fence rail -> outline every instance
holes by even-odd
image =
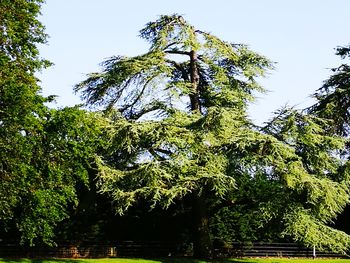
[[[41,246],[33,247],[25,247],[7,243],[0,243],[0,257],[5,258],[23,257],[34,258],[48,258],[52,257],[59,258],[91,258],[114,257],[162,257],[175,256],[179,257],[188,256],[192,256],[192,244],[186,246],[173,243],[154,241],[117,241],[119,242],[99,243],[94,243],[88,242],[71,244],[65,243],[59,243],[57,247],[45,247]],[[253,243],[247,244],[237,243],[233,243],[228,246],[215,247],[214,254],[217,257],[313,257],[313,249],[304,247],[293,243]],[[345,257],[342,255],[330,252],[324,252],[316,251],[316,257],[323,257],[332,258]]]
[[[309,248],[293,243],[252,243],[248,244],[234,243],[232,245],[224,247],[217,248],[216,254],[222,254],[227,256],[246,257],[313,257],[313,248]],[[327,251],[316,251],[316,256],[319,257],[335,258],[344,257],[343,255]]]

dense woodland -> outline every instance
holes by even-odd
[[[110,58],[102,62],[100,72],[91,73],[74,87],[86,105],[59,109],[49,108],[46,103],[55,100],[54,96],[44,97],[40,95],[41,87],[35,73],[50,66],[50,62],[40,57],[38,45],[47,42],[44,26],[37,20],[43,0],[1,0],[0,5],[0,236],[2,240],[14,240],[23,245],[55,245],[57,241],[145,240],[172,241],[186,246],[193,243],[194,257],[211,258],[213,244],[237,241],[291,241],[343,253],[350,248],[349,209],[349,182],[350,67],[347,63],[350,53],[350,46],[336,48],[336,53],[344,61],[314,94],[317,103],[306,109],[300,110],[284,107],[271,114],[270,121],[262,126],[255,125],[248,116],[247,109],[259,93],[265,90],[256,80],[273,70],[273,64],[268,58],[256,53],[243,44],[233,44],[192,26],[178,14],[161,16],[141,29],[140,36],[149,43],[149,49],[134,57],[111,54]]]

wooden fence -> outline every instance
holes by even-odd
[[[221,255],[224,257],[299,257],[310,258],[314,257],[313,248],[308,248],[295,243],[267,243],[258,242],[254,243],[246,244],[238,243],[234,243],[228,246],[223,246],[215,249],[215,254],[220,257]],[[327,251],[323,251],[323,252],[315,250],[316,257],[331,258],[339,258],[344,257],[343,255]]]
[[[72,244],[61,243],[56,247],[45,247],[41,246],[31,247],[25,247],[7,243],[0,243],[0,258],[17,258],[21,257],[36,258],[48,258],[52,257],[59,258],[93,258],[116,257],[188,257],[192,256],[192,244],[180,245],[172,243],[168,243],[153,241],[144,242],[128,241],[117,241],[119,242],[99,243],[94,243],[88,242]],[[233,243],[228,246],[222,246],[214,248],[214,255],[219,258],[222,257],[308,257],[313,257],[313,252],[312,248],[308,248],[292,243],[253,243],[247,244]],[[342,255],[334,253],[316,251],[316,256],[329,258],[342,257]]]

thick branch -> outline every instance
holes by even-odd
[[[191,52],[182,51],[176,50],[166,50],[163,52],[170,54],[184,55],[191,56]]]

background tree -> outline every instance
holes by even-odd
[[[321,118],[299,112],[291,108],[283,108],[275,114],[274,118],[261,129],[264,134],[271,135],[279,142],[269,139],[270,143],[275,144],[273,148],[264,144],[263,154],[255,160],[250,158],[250,163],[254,169],[236,179],[237,189],[235,194],[236,206],[221,209],[212,220],[212,230],[215,238],[229,241],[236,240],[250,241],[273,240],[293,240],[309,246],[315,246],[319,249],[330,249],[345,252],[348,246],[349,236],[343,232],[337,230],[330,227],[337,214],[341,213],[348,202],[349,191],[348,186],[348,163],[343,161],[339,155],[344,148],[344,140],[337,136],[330,136],[328,132],[329,122]],[[230,229],[237,229],[239,233],[232,233]],[[250,152],[252,158],[255,151],[251,148]]]
[[[322,250],[326,248],[345,253],[348,247],[349,236],[343,232],[329,227],[337,215],[342,212],[349,201],[349,164],[340,157],[345,145],[345,141],[342,137],[329,135],[329,121],[314,115],[302,113],[289,108],[279,110],[276,115],[262,130],[294,149],[295,161],[289,169],[298,169],[292,178],[288,176],[283,178],[288,188],[294,191],[285,191],[285,196],[280,191],[278,196],[284,201],[279,201],[287,211],[283,213],[283,221],[285,228],[282,234],[286,236],[291,236],[295,240]]]
[[[38,132],[34,139],[35,141],[30,158],[31,174],[22,174],[23,186],[19,195],[21,201],[20,206],[19,213],[15,214],[15,221],[23,233],[25,238],[30,241],[43,238],[43,242],[50,243],[54,240],[56,232],[56,225],[64,219],[70,218],[69,210],[75,211],[82,200],[78,197],[79,189],[88,189],[91,185],[90,181],[95,177],[94,166],[94,156],[102,147],[101,137],[104,135],[100,128],[101,121],[105,126],[105,120],[99,116],[93,113],[88,113],[78,108],[66,108],[58,110],[50,110],[43,125],[43,130]]]
[[[18,185],[23,179],[19,180],[28,168],[26,161],[32,154],[31,135],[36,134],[36,130],[42,126],[41,122],[37,116],[42,116],[45,112],[43,103],[47,100],[39,95],[40,88],[37,83],[38,81],[34,75],[35,72],[43,68],[49,64],[47,61],[40,59],[38,55],[37,44],[42,44],[46,42],[46,36],[43,31],[43,25],[35,18],[39,15],[41,1],[5,1],[0,2],[0,99],[0,173],[1,177],[0,188],[0,217],[2,220],[12,220],[14,208],[20,201],[18,197],[21,189]]]
[[[4,232],[10,231],[12,239],[21,236],[21,241],[31,243],[43,241],[52,244],[55,226],[68,216],[66,208],[77,203],[76,186],[79,182],[84,184],[88,179],[87,172],[89,168],[92,155],[95,154],[95,146],[98,145],[97,138],[102,135],[96,126],[101,119],[95,114],[85,112],[76,108],[69,108],[61,110],[50,110],[43,104],[53,98],[46,98],[40,95],[41,89],[35,76],[36,72],[51,64],[47,61],[40,58],[37,45],[46,43],[46,37],[43,26],[37,19],[43,1],[39,0],[5,0],[0,2],[0,227]]]
[[[336,55],[340,56],[343,60],[343,63],[338,67],[331,70],[334,73],[324,82],[322,87],[315,92],[314,97],[316,99],[316,103],[307,109],[311,113],[329,120],[328,132],[331,134],[336,134],[342,136],[347,139],[346,148],[342,154],[342,158],[348,161],[349,143],[348,139],[350,119],[349,111],[350,103],[349,97],[350,91],[350,67],[347,62],[350,55],[350,45],[336,48]],[[335,223],[336,226],[344,230],[350,234],[350,230],[348,225],[348,221],[350,210],[349,205]]]
[[[294,114],[281,114],[261,132],[250,122],[246,112],[248,104],[254,97],[254,92],[263,90],[255,80],[271,67],[271,62],[242,45],[232,44],[223,41],[211,34],[196,29],[178,15],[160,17],[157,21],[149,23],[141,31],[141,37],[150,42],[151,46],[147,53],[134,57],[113,56],[102,64],[102,72],[90,74],[87,79],[76,86],[76,91],[80,91],[89,106],[102,106],[109,111],[109,116],[112,122],[109,152],[98,158],[99,188],[113,198],[118,213],[122,214],[131,206],[144,199],[153,207],[159,205],[165,208],[181,202],[192,209],[194,251],[195,257],[210,257],[212,252],[209,231],[209,218],[222,208],[251,203],[266,212],[263,223],[275,218],[283,218],[281,224],[285,234],[305,243],[315,245],[321,249],[327,247],[344,252],[349,243],[348,235],[332,230],[324,225],[341,211],[348,201],[347,180],[334,180],[328,173],[333,172],[339,164],[332,154],[343,146],[341,139],[325,136],[320,125],[306,116],[293,118]],[[317,168],[315,159],[304,150],[305,157],[299,153],[300,149],[311,149],[327,157],[326,167]],[[260,207],[255,197],[260,197],[255,191],[261,192],[261,186],[279,194],[265,199]],[[303,223],[312,224],[311,231],[304,227]],[[272,216],[276,207],[281,216]],[[312,136],[317,136],[317,142],[313,141]],[[285,131],[291,137],[283,137]],[[321,147],[319,152],[313,147]],[[296,142],[303,137],[302,143]],[[283,200],[277,198],[283,195]]]
[[[323,85],[314,95],[317,101],[313,106],[309,108],[309,111],[322,117],[332,120],[333,122],[331,126],[334,133],[345,136],[349,136],[349,131],[350,115],[349,111],[350,107],[350,66],[344,62],[343,64],[336,68],[332,68],[333,75],[329,79],[325,81]],[[336,48],[336,55],[339,55],[343,59],[350,58],[350,46]]]

